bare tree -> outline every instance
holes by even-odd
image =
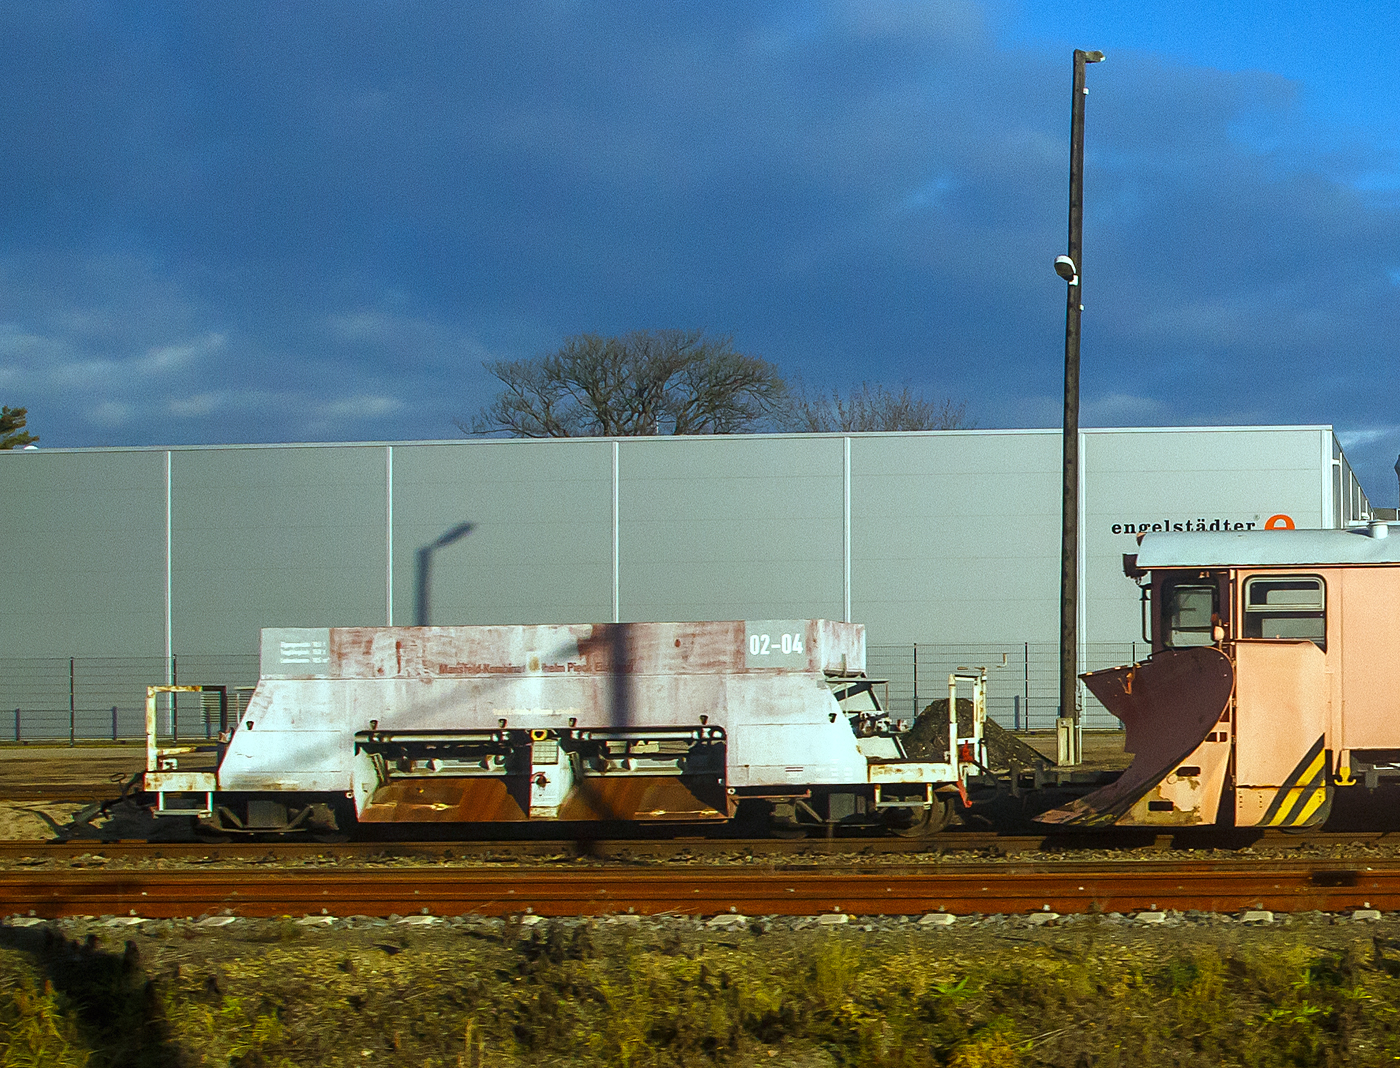
[[[936,402],[914,393],[907,385],[896,392],[882,385],[865,382],[845,395],[836,389],[827,394],[808,395],[801,387],[793,392],[781,422],[785,429],[801,432],[849,432],[968,429],[975,425],[967,419],[966,402],[954,402],[950,397]]]
[[[38,436],[30,434],[25,430],[27,419],[27,409],[23,407],[15,408],[0,405],[0,450],[11,450],[23,447],[39,440]]]
[[[469,423],[455,421],[460,430],[472,434],[505,433],[518,437],[641,436],[664,434],[719,434],[754,430],[784,403],[787,389],[776,367],[759,358],[735,352],[730,337],[706,338],[701,330],[637,332],[617,338],[586,334],[569,337],[558,351],[532,360],[487,362],[484,366],[506,388]]]

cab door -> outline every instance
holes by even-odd
[[[1235,670],[1234,727],[1235,749],[1235,813],[1237,826],[1306,827],[1320,825],[1329,815],[1332,790],[1326,745],[1331,709],[1331,689],[1327,672],[1327,582],[1320,574],[1256,574],[1242,577],[1234,656]]]

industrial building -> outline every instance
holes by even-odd
[[[8,733],[7,715],[89,733],[121,732],[138,683],[184,680],[252,685],[260,627],[827,618],[866,623],[873,669],[890,677],[892,700],[918,708],[914,684],[933,697],[949,666],[987,666],[995,716],[1024,726],[1053,723],[1059,598],[1061,434],[1052,429],[824,435],[772,435],[27,450],[0,454],[0,527],[7,550],[0,562],[0,738]],[[1081,431],[1081,660],[1086,668],[1127,661],[1142,638],[1138,592],[1122,574],[1121,559],[1144,529],[1339,528],[1369,518],[1370,507],[1329,425],[1270,427],[1086,429]]]

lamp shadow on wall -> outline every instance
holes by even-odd
[[[414,616],[415,626],[425,627],[430,625],[430,608],[431,574],[433,554],[439,549],[447,547],[472,532],[475,525],[471,522],[463,522],[448,530],[432,542],[418,549],[416,553],[416,575]]]

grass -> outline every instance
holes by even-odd
[[[175,926],[122,943],[8,931],[0,940],[0,1066],[238,1066],[403,1065],[459,1068],[517,1065],[703,1066],[727,1065],[1003,1068],[1038,1065],[1095,1068],[1124,1065],[1380,1065],[1400,1061],[1400,940],[1361,926],[1256,931],[1193,928],[1145,933],[1089,925],[1058,931],[949,932],[747,931],[721,934],[542,924],[532,929],[304,931],[289,925],[225,929],[219,936]]]

